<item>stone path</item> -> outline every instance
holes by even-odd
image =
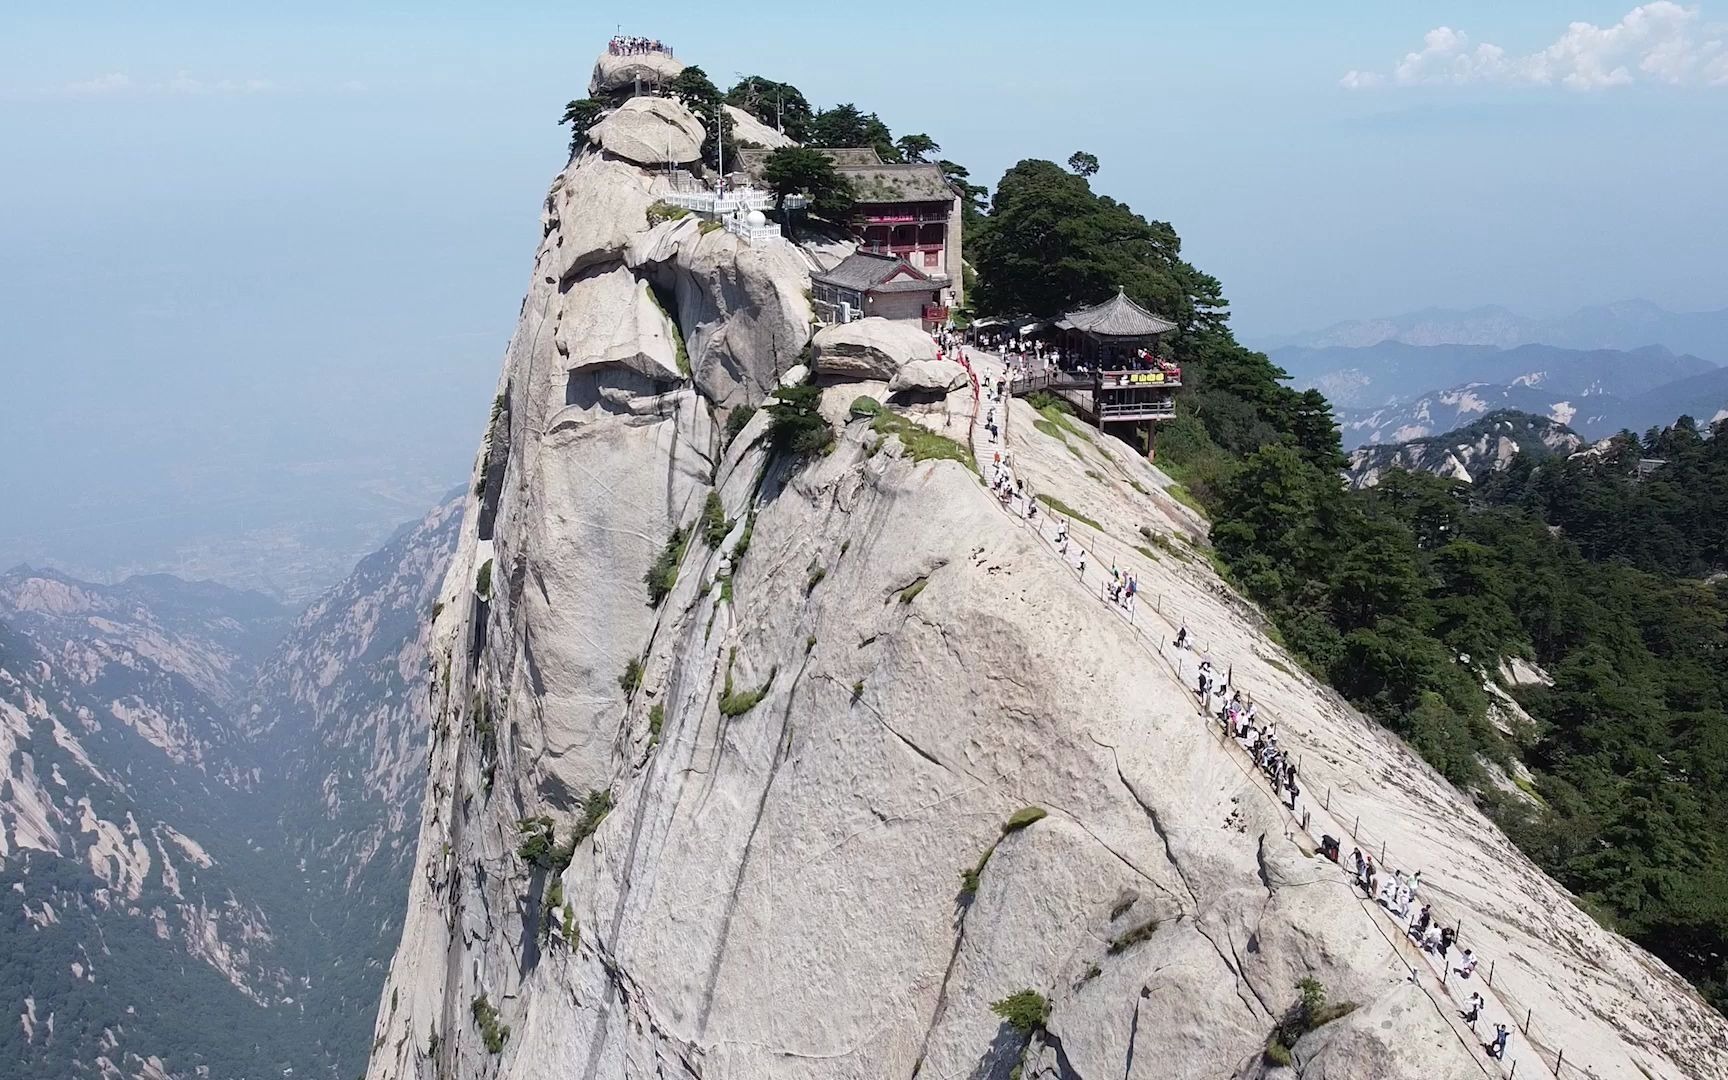
[[[1516,1077],[1522,1061],[1524,1076],[1560,1078],[1563,1056],[1553,1068],[1519,1029],[1521,1012],[1498,998],[1489,981],[1492,969],[1485,957],[1476,977],[1461,979],[1451,970],[1463,947],[1460,942],[1447,960],[1428,953],[1410,939],[1401,922],[1389,911],[1357,890],[1352,873],[1339,865],[1366,915],[1457,1037],[1468,1048],[1486,1076]],[[1149,608],[1152,617],[1137,622],[1138,612],[1110,600],[1103,590],[1109,571],[1090,556],[1081,537],[1072,534],[1073,522],[1065,553],[1056,540],[1063,518],[1042,508],[1030,522],[1026,511],[1035,494],[1028,490],[1009,498],[1002,508],[1086,585],[1098,584],[1100,601],[1140,633],[1144,647],[1161,661],[1203,721],[1218,729],[1220,747],[1244,773],[1249,782],[1277,805],[1286,821],[1286,836],[1311,855],[1318,851],[1322,834],[1339,838],[1342,851],[1353,846],[1378,856],[1371,845],[1358,841],[1326,805],[1304,805],[1299,797],[1300,811],[1290,809],[1239,742],[1227,735],[1199,700],[1197,690],[1189,685],[1189,673],[1199,668],[1186,651],[1175,649],[1172,639],[1178,627],[1159,611]],[[1012,456],[1008,448],[1010,400],[997,400],[993,386],[1007,372],[1003,361],[991,354],[968,349],[965,354],[976,379],[971,449],[986,483],[993,485],[1000,468],[1011,491],[1015,486]],[[1495,1023],[1505,1023],[1513,1032],[1502,1061],[1487,1055],[1484,1044],[1493,1035]],[[1460,1018],[1464,1001],[1472,991],[1481,994],[1486,1004],[1474,1030]],[[1435,923],[1458,926],[1458,912],[1448,917],[1435,905]],[[993,439],[985,422],[993,410],[1001,434]],[[1586,1070],[1571,1068],[1564,1071],[1565,1076],[1590,1076]],[[1273,719],[1273,710],[1260,705],[1261,720]],[[1391,875],[1393,868],[1380,858],[1382,875]]]

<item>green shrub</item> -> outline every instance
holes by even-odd
[[[718,708],[722,715],[728,718],[734,718],[751,710],[759,703],[769,690],[778,669],[772,669],[768,678],[761,686],[751,690],[734,690],[732,675],[732,669],[736,652],[734,648],[729,654],[722,693],[718,703]]]
[[[644,582],[648,589],[650,606],[657,607],[671,591],[677,581],[678,569],[687,548],[689,533],[683,529],[674,529],[664,547],[644,576]]]
[[[487,1050],[491,1054],[500,1054],[510,1033],[509,1025],[500,1025],[498,1012],[491,1004],[484,993],[472,999],[471,1013]]]
[[[1055,497],[1044,493],[1040,493],[1035,496],[1038,501],[1042,502],[1053,511],[1090,527],[1099,532],[1104,531],[1098,522],[1076,511]]]
[[[709,219],[705,219],[700,222],[698,227],[700,235],[707,235],[713,232],[721,230],[724,226],[721,221]]]
[[[613,807],[613,801],[609,791],[602,789],[594,789],[583,799],[583,814],[574,827],[573,842],[578,844],[592,836]]]
[[[749,549],[753,534],[756,512],[752,509],[746,516],[745,525],[733,547],[730,553],[734,574],[739,562]],[[726,597],[730,601],[730,593]]]
[[[686,208],[673,206],[662,200],[655,202],[648,207],[646,213],[647,222],[650,227],[658,225],[667,221],[681,219],[689,215],[690,211]]]
[[[852,687],[852,700],[856,701],[860,700],[863,694],[865,685],[863,680],[856,680]]]
[[[827,572],[824,566],[815,566],[809,573],[806,584],[806,596],[812,593],[825,577]]]
[[[553,820],[548,815],[522,819],[517,825],[521,838],[517,851],[518,855],[524,862],[541,869],[550,869],[553,864],[555,830]]]
[[[580,930],[576,921],[572,904],[566,901],[562,909],[564,931],[566,942],[571,949],[575,949],[580,944]]]
[[[723,503],[718,493],[712,491],[707,494],[702,517],[702,527],[704,540],[709,548],[718,548],[732,528],[732,522],[726,518]]]
[[[984,851],[974,866],[962,870],[961,874],[962,880],[961,894],[963,899],[969,900],[976,892],[980,883],[981,876],[994,850],[994,844]]]
[[[977,472],[977,468],[970,448],[955,440],[931,431],[884,408],[874,414],[872,430],[884,436],[892,434],[899,439],[911,459],[916,462],[935,460],[954,460]]]
[[[867,395],[861,395],[853,400],[849,408],[849,416],[853,418],[874,417],[882,410],[882,404],[872,397]]]
[[[929,576],[921,576],[899,592],[899,603],[904,604],[910,604],[924,589],[928,585]]]
[[[1045,1027],[1052,1007],[1043,995],[1031,989],[1024,989],[992,1004],[990,1009],[1023,1036],[1029,1036]]]
[[[728,447],[748,424],[757,411],[755,405],[746,404],[735,407],[728,415],[725,425],[725,443]]]
[[[617,681],[628,697],[633,697],[640,688],[644,677],[644,668],[640,660],[632,656],[627,662],[626,668]]]
[[[435,622],[440,615],[444,607],[443,601],[434,601],[431,608],[431,619]]]
[[[657,702],[650,708],[649,717],[650,746],[657,745],[660,739],[664,720],[664,704]]]
[[[1328,1003],[1325,987],[1313,977],[1305,977],[1296,984],[1299,998],[1286,1012],[1274,1029],[1265,1052],[1267,1059],[1278,1064],[1289,1064],[1289,1050],[1306,1034],[1325,1024],[1349,1014],[1357,1007],[1353,1002]]]
[[[1106,951],[1112,955],[1119,954],[1135,945],[1150,939],[1159,927],[1160,923],[1158,919],[1151,919],[1128,930],[1112,939]]]
[[[1034,806],[1027,806],[1015,812],[1001,827],[1002,834],[1007,835],[1024,829],[1047,816],[1047,812],[1042,807]]]
[[[834,444],[834,432],[819,410],[822,390],[816,386],[800,385],[777,388],[773,394],[774,401],[765,406],[771,414],[770,437],[776,451],[802,456],[824,453]]]
[[[483,600],[489,599],[492,585],[492,574],[493,560],[489,559],[482,564],[477,573],[476,580],[476,593]]]

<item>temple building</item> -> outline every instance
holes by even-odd
[[[1156,422],[1175,417],[1175,396],[1182,383],[1181,367],[1158,356],[1161,339],[1176,328],[1176,324],[1141,308],[1120,289],[1116,296],[1098,305],[1069,312],[1051,325],[1062,335],[1062,356],[1075,359],[1077,368],[1091,371],[1090,417],[1101,428],[1109,424],[1146,425],[1146,444],[1149,457],[1154,443]]]
[[[891,256],[902,261],[938,286],[939,322],[947,322],[949,308],[964,303],[962,264],[962,201],[936,164],[884,164],[875,150],[867,147],[821,150],[834,162],[837,172],[851,183],[856,200],[850,225],[862,251]],[[739,151],[739,170],[758,180],[770,149],[746,149]]]
[[[928,329],[944,324],[949,316],[943,297],[947,280],[933,278],[898,256],[861,248],[830,269],[811,275],[813,295],[819,314],[828,322],[845,322],[871,316],[916,323]]]

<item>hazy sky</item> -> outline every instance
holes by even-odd
[[[1492,2],[984,3],[839,9],[813,5],[466,3],[7,2],[0,9],[0,411],[1,557],[105,537],[123,547],[140,528],[196,536],[271,512],[297,520],[319,491],[369,497],[391,515],[466,475],[528,270],[541,194],[564,157],[561,103],[583,93],[593,57],[614,29],[664,37],[723,86],[745,71],[793,81],[819,106],[850,99],[899,131],[927,131],[985,183],[1021,157],[1097,153],[1096,186],[1177,227],[1194,262],[1221,278],[1246,336],[1434,305],[1504,304],[1536,314],[1636,296],[1679,309],[1727,306],[1728,0],[1697,7],[1547,0]]]

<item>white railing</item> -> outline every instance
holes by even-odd
[[[728,216],[722,219],[727,231],[743,239],[752,246],[771,242],[781,237],[780,225],[775,224],[753,225],[739,217]]]
[[[721,194],[694,179],[675,176],[672,181],[673,191],[664,198],[670,205],[717,216],[756,210],[766,212],[775,208],[775,196],[770,192],[752,188],[736,188]],[[804,209],[809,202],[804,196],[792,195],[785,199],[784,206],[788,209]]]

